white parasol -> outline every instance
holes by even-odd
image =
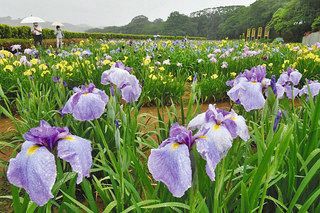
[[[20,22],[23,23],[39,23],[46,22],[44,20],[38,17],[32,16],[30,16],[25,18]]]
[[[65,25],[61,24],[63,23],[57,22],[56,21],[54,22],[50,25],[55,26],[60,26],[60,27]]]

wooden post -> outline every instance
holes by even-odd
[[[257,39],[261,39],[262,37],[262,33],[263,29],[264,28],[260,27],[258,29]]]
[[[254,28],[252,28],[251,33],[251,40],[254,40],[255,38],[256,33],[256,29]]]
[[[250,40],[251,36],[250,38],[251,30],[249,27],[247,30],[246,37],[246,41]]]
[[[265,39],[269,39],[270,29],[268,26],[266,28],[265,26],[264,37]]]

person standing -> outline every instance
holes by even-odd
[[[62,40],[64,36],[63,31],[62,31],[60,26],[56,26],[55,34],[56,36],[57,48],[61,48],[62,46]]]
[[[33,36],[34,40],[34,44],[35,46],[40,45],[42,45],[42,41],[43,37],[42,34],[42,30],[41,25],[40,27],[38,23],[33,23],[33,29],[31,29],[31,32]]]

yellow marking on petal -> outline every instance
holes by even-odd
[[[216,124],[213,126],[213,130],[218,130],[220,127],[220,125]]]
[[[173,143],[171,146],[172,150],[176,150],[180,145],[179,143]]]
[[[65,137],[64,140],[70,141],[74,141],[75,139],[73,136],[69,135]]]
[[[207,139],[207,136],[200,136],[199,138],[203,139]]]
[[[230,120],[236,121],[238,119],[236,118],[238,117],[234,116],[230,118],[232,119]]]
[[[27,155],[31,155],[35,153],[40,147],[37,145],[32,145],[32,146],[28,148],[27,153]]]

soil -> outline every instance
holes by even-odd
[[[9,118],[0,118],[0,139],[2,135],[3,136],[4,133],[15,131],[15,128],[13,124]]]
[[[140,110],[139,118],[140,130],[142,133],[150,131],[157,129],[158,125],[158,111],[157,107],[153,106],[149,106],[151,107],[142,107]],[[159,111],[164,121],[164,122],[168,122],[169,118],[166,108],[161,108]],[[219,108],[229,110],[230,106],[230,102],[221,102],[223,103],[218,103],[215,105]],[[208,108],[208,104],[205,103],[200,105],[199,111],[201,112],[205,112]],[[179,118],[181,114],[181,107],[176,105],[176,109],[178,113]],[[184,112],[186,116],[187,111],[187,107],[184,107]],[[154,134],[153,139],[156,139],[156,136]],[[193,110],[197,110],[195,105]]]
[[[0,141],[6,141],[12,137],[15,133],[15,128],[12,122],[7,118],[0,118]],[[1,165],[0,170],[0,196],[10,195],[10,185],[7,180],[4,172],[5,168]],[[11,205],[11,200],[7,199],[0,199],[0,212],[7,212],[5,213],[13,212]],[[0,151],[0,162],[3,161],[7,161],[10,159],[11,151],[9,148],[1,148]]]

